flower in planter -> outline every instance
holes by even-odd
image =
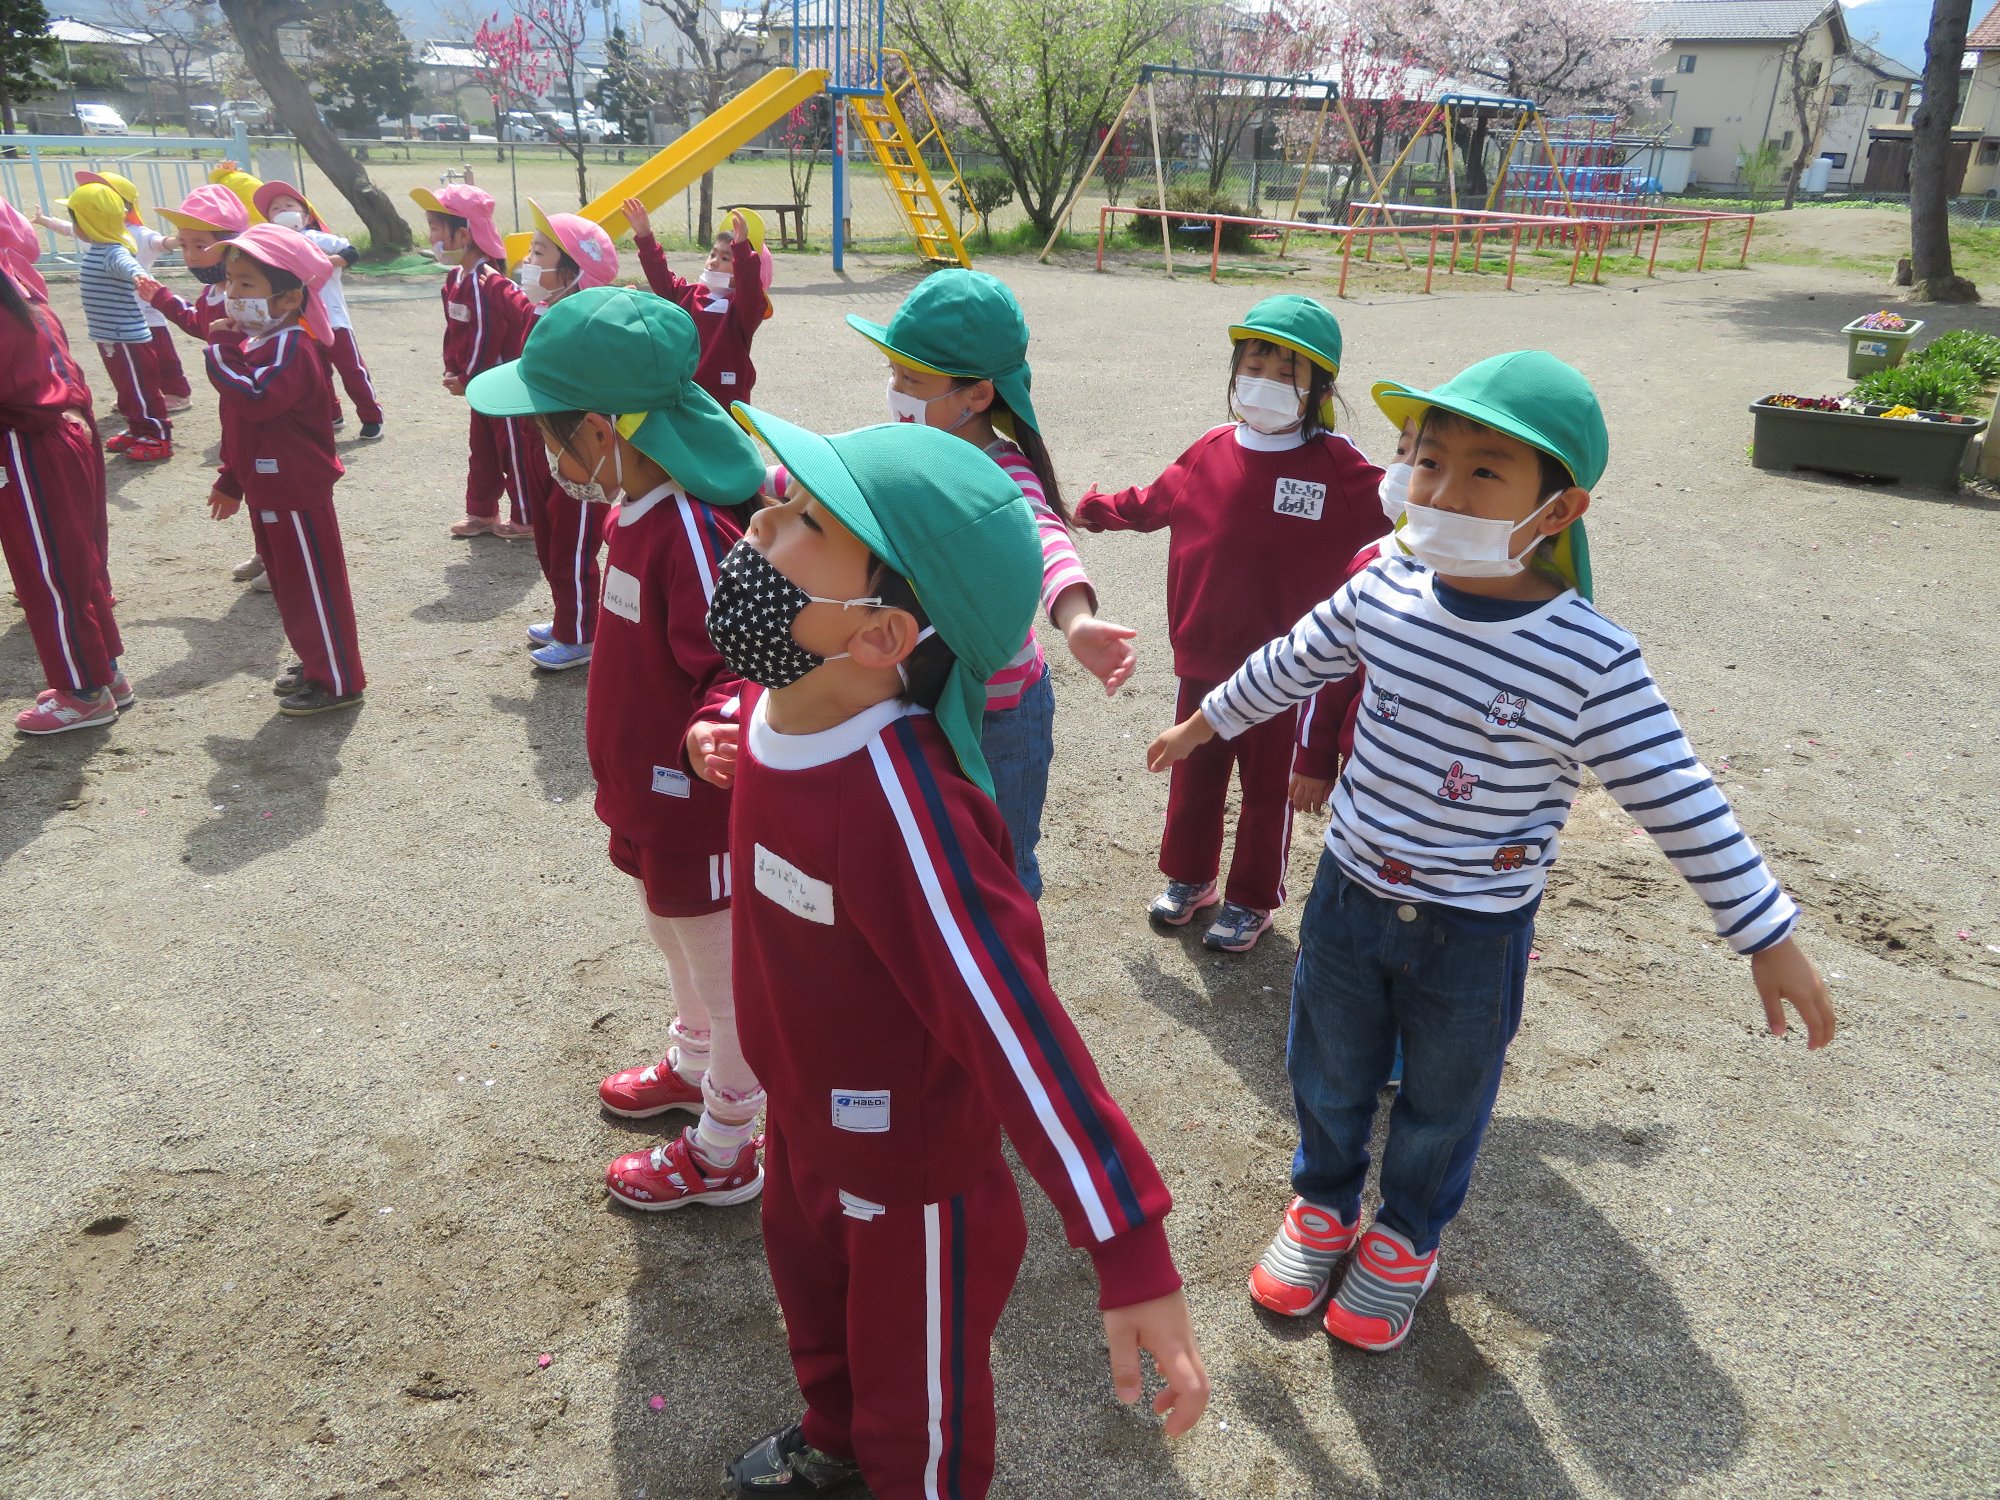
[[[1882,310],[1860,319],[1855,326],[1861,330],[1880,332],[1900,332],[1910,327],[1910,321],[1892,312]]]
[[[1762,404],[1787,409],[1836,412],[1848,409],[1850,404],[1841,398],[1802,396],[1782,393],[1768,396]]]

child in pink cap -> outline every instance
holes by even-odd
[[[333,266],[332,276],[319,291],[334,338],[327,355],[361,420],[359,439],[368,442],[382,438],[384,415],[356,341],[343,284],[343,271],[358,262],[361,253],[349,240],[331,231],[300,189],[283,180],[265,180],[252,194],[256,211],[268,221],[296,230],[328,256]],[[345,425],[337,395],[334,400],[333,419],[336,432]]]
[[[454,183],[436,189],[414,188],[412,198],[425,210],[431,251],[440,264],[455,263],[441,289],[446,321],[443,344],[444,388],[461,398],[470,378],[513,357],[485,270],[489,266],[505,269],[504,242],[494,222],[495,203],[491,195],[469,183]],[[469,538],[484,533],[512,539],[532,535],[532,495],[522,482],[528,461],[541,462],[536,452],[519,447],[506,420],[472,413],[469,422],[469,456],[464,519],[450,528],[452,537]],[[498,502],[504,492],[510,499],[510,516],[500,519]]]
[[[318,293],[333,273],[330,258],[294,230],[265,222],[243,231],[226,251],[225,314],[211,326],[206,370],[221,399],[222,463],[208,502],[212,517],[225,520],[247,499],[259,554],[264,560],[287,637],[299,659],[275,681],[281,714],[305,716],[359,705],[364,687],[350,588],[332,489],[345,470],[335,454],[330,382],[324,354],[333,332]]]
[[[528,494],[538,560],[548,582],[554,607],[552,620],[527,627],[532,665],[542,671],[563,671],[588,664],[593,651],[599,592],[598,555],[611,503],[600,487],[585,485],[572,494],[547,463],[535,461],[549,450],[533,418],[505,418],[511,429],[510,451],[525,455],[519,483]],[[505,326],[505,359],[518,359],[537,320],[548,308],[577,290],[611,284],[619,270],[619,258],[610,236],[597,224],[574,213],[548,213],[532,199],[528,200],[535,226],[529,251],[516,271],[518,285],[504,280],[497,268],[486,267],[487,293]]]

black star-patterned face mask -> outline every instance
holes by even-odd
[[[819,603],[858,608],[880,607],[881,598],[829,599],[811,595],[785,576],[746,539],[737,541],[722,561],[707,615],[707,633],[726,663],[741,677],[770,689],[786,688],[828,661],[845,659],[849,652],[825,657],[800,645],[791,633],[795,620],[809,604]]]

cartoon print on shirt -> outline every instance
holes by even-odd
[[[1525,866],[1528,850],[1525,843],[1499,847],[1492,862],[1492,869],[1497,872],[1519,870]]]
[[[1375,690],[1374,713],[1385,722],[1394,722],[1397,718],[1400,708],[1400,695],[1385,690],[1377,686]]]
[[[1378,869],[1377,876],[1384,884],[1410,884],[1414,874],[1413,868],[1405,862],[1394,858],[1385,858]]]
[[[1515,728],[1520,726],[1524,720],[1527,707],[1526,695],[1510,696],[1505,690],[1498,692],[1484,714],[1485,720],[1501,728]]]
[[[1477,775],[1466,772],[1461,761],[1454,761],[1445,776],[1439,794],[1448,800],[1469,802],[1480,779]]]

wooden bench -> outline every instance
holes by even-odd
[[[748,203],[731,206],[751,209],[764,216],[776,215],[780,249],[805,248],[803,225],[799,217],[800,205],[790,201],[782,203]]]

